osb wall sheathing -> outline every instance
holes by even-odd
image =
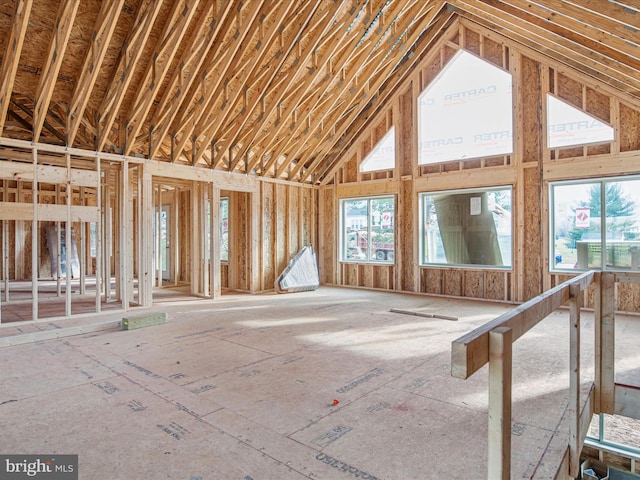
[[[261,245],[259,262],[261,266],[261,290],[269,290],[274,288],[274,282],[301,248],[307,245],[312,245],[317,254],[317,245],[314,236],[315,228],[313,224],[315,210],[315,195],[313,189],[307,186],[298,186],[288,183],[276,183],[264,180],[260,185],[261,224],[260,231]]]
[[[337,284],[353,286],[383,285],[387,280],[371,280],[371,275],[385,275],[385,270],[364,264],[341,263],[335,255],[339,247],[340,235],[336,230],[339,200],[351,196],[370,196],[393,193],[396,198],[396,260],[392,266],[384,266],[397,281],[388,287],[406,291],[507,301],[526,301],[560,281],[559,276],[550,272],[547,249],[549,232],[547,186],[549,181],[587,178],[592,167],[592,176],[640,174],[640,164],[632,160],[640,149],[640,107],[604,86],[515,43],[468,21],[454,23],[437,46],[428,51],[396,91],[378,106],[378,110],[348,151],[333,178],[333,188],[323,188],[319,215],[320,235],[324,243],[321,260],[325,274],[321,281],[331,283],[331,271],[338,266]],[[511,155],[419,166],[417,162],[417,115],[415,108],[419,94],[434,80],[458,48],[463,48],[512,73],[514,80],[514,149]],[[417,197],[421,192],[512,185],[514,235],[512,268],[508,270],[466,269],[432,266],[419,267]],[[547,92],[613,126],[618,135],[616,141],[602,144],[547,150],[544,126]],[[385,181],[359,174],[360,164],[383,130],[382,125],[396,127],[396,167],[388,171]],[[628,285],[621,289],[620,306],[629,311],[640,311],[640,286]],[[608,159],[610,164],[604,174],[600,168]]]

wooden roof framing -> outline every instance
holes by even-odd
[[[248,0],[10,0],[0,5],[0,136],[115,154],[132,155],[173,163],[240,172],[316,184],[328,178],[375,109],[405,79],[417,60],[429,49],[434,39],[456,19],[476,24],[602,83],[633,105],[640,106],[640,5],[634,0]]]

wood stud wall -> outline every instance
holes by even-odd
[[[387,103],[372,116],[368,126],[346,152],[331,178],[327,179],[321,191],[320,214],[320,237],[323,241],[321,270],[323,282],[348,286],[376,288],[504,301],[524,301],[561,282],[567,276],[549,273],[548,242],[548,181],[576,179],[576,171],[591,172],[592,176],[640,174],[640,111],[613,90],[471,22],[462,20],[453,24],[434,47],[420,60],[419,65],[400,85]],[[418,95],[437,75],[459,48],[463,48],[512,73],[514,89],[514,151],[512,155],[423,166],[417,166],[417,116],[415,109]],[[418,192],[511,185],[513,189],[514,256],[512,269],[507,271],[469,268],[418,267]],[[398,254],[394,266],[338,262],[339,238],[337,233],[340,198],[395,194],[397,204],[396,225]],[[550,150],[546,148],[545,118],[547,92],[552,94],[594,116],[612,124],[618,135],[617,140],[608,144]],[[386,172],[371,174],[359,174],[360,162],[392,124],[396,129],[396,168]],[[625,285],[620,296],[620,308],[627,311],[640,311],[640,289],[635,285]]]
[[[226,288],[254,292],[272,290],[275,279],[302,246],[312,244],[318,256],[321,283],[503,301],[524,301],[561,282],[566,275],[548,273],[548,182],[575,178],[577,170],[597,177],[640,173],[640,108],[636,98],[626,97],[614,88],[509,39],[464,17],[441,16],[443,32],[429,38],[430,46],[416,51],[404,78],[367,111],[358,136],[343,148],[340,162],[326,166],[313,165],[323,173],[320,186],[217,170],[222,161],[265,169],[286,172],[295,169],[295,176],[309,176],[302,166],[286,166],[277,158],[240,156],[229,159],[230,144],[207,161],[211,169],[102,153],[99,161],[64,152],[64,146],[39,149],[38,144],[10,142],[2,161],[2,201],[11,203],[12,215],[3,217],[0,233],[2,280],[40,278],[47,275],[48,261],[42,229],[35,239],[30,232],[47,220],[69,225],[76,233],[84,274],[117,279],[115,293],[103,281],[95,308],[99,313],[102,301],[118,300],[126,310],[132,304],[150,304],[150,282],[157,281],[157,272],[149,272],[151,257],[144,249],[153,229],[146,216],[157,204],[170,203],[173,213],[170,227],[180,246],[172,252],[173,284],[191,284],[194,295],[217,296]],[[461,47],[514,74],[514,151],[512,155],[417,166],[417,97]],[[423,191],[513,185],[514,252],[513,267],[510,271],[419,266],[418,194]],[[395,194],[396,198],[396,257],[394,265],[339,262],[340,198]],[[548,150],[543,129],[547,92],[613,125],[618,136],[611,144]],[[203,230],[217,226],[215,217],[207,226],[203,209],[206,201],[216,208],[222,195],[230,198],[230,261],[215,268],[216,250],[205,252]],[[392,126],[396,129],[396,168],[378,172],[359,172],[360,163]],[[89,235],[84,217],[91,210],[98,213],[101,254],[94,264],[87,252]],[[640,311],[638,286],[622,286],[618,308],[629,311]],[[32,96],[41,104],[49,103],[50,95],[72,94],[43,85],[41,94]],[[112,144],[119,123],[105,117],[112,134],[98,133],[101,144]],[[119,144],[131,151],[131,133],[121,127]],[[92,126],[82,121],[71,130],[90,137]],[[76,98],[79,110],[101,108],[86,99]],[[7,173],[6,164],[21,169],[22,182]],[[133,13],[125,8],[120,12],[122,20],[134,24]],[[194,148],[181,136],[177,150]],[[134,278],[153,278],[134,289]],[[37,123],[38,130],[55,131],[49,124]],[[99,64],[102,60],[106,51],[95,51]],[[137,132],[140,120],[136,116],[132,124]],[[148,12],[147,23],[159,12]],[[113,14],[123,3],[113,2]],[[148,112],[146,103],[139,106],[140,112]],[[84,15],[81,2],[76,15]],[[29,64],[29,52],[21,59]],[[76,12],[63,16],[70,21]],[[60,27],[61,38],[69,34]]]

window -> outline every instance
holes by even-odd
[[[228,226],[229,197],[221,197],[220,200],[220,260],[223,262],[228,262],[229,257],[228,238]]]
[[[603,179],[588,181],[555,183],[550,185],[550,201],[553,213],[551,224],[552,249],[550,253],[552,261],[551,269],[560,270],[568,269],[637,270],[640,257],[640,176],[621,179]]]
[[[448,191],[420,194],[421,244],[421,264],[436,264],[466,266],[479,266],[495,268],[509,268],[512,264],[512,223],[511,216],[512,192],[510,187],[498,187],[500,188]]]
[[[561,147],[594,143],[608,142],[614,140],[614,132],[612,127],[604,123],[581,110],[570,105],[562,101],[551,95],[547,94],[547,144],[549,148],[559,148]]]
[[[437,77],[421,94],[418,99],[418,129],[419,141],[418,164],[427,164],[448,161],[511,154],[513,149],[512,132],[512,79],[509,73],[461,49],[451,60]]]
[[[392,127],[376,145],[374,149],[370,152],[362,162],[360,166],[360,172],[366,172],[393,169],[395,166],[395,127]]]
[[[386,262],[390,263],[394,261],[395,255],[394,216],[395,203],[393,195],[384,197],[378,197],[347,199],[341,200],[341,221],[342,229],[341,252],[341,260],[346,261],[375,262]]]

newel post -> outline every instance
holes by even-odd
[[[512,330],[507,327],[498,327],[489,332],[489,413],[488,436],[488,478],[506,480],[510,478],[511,445],[512,379]]]

